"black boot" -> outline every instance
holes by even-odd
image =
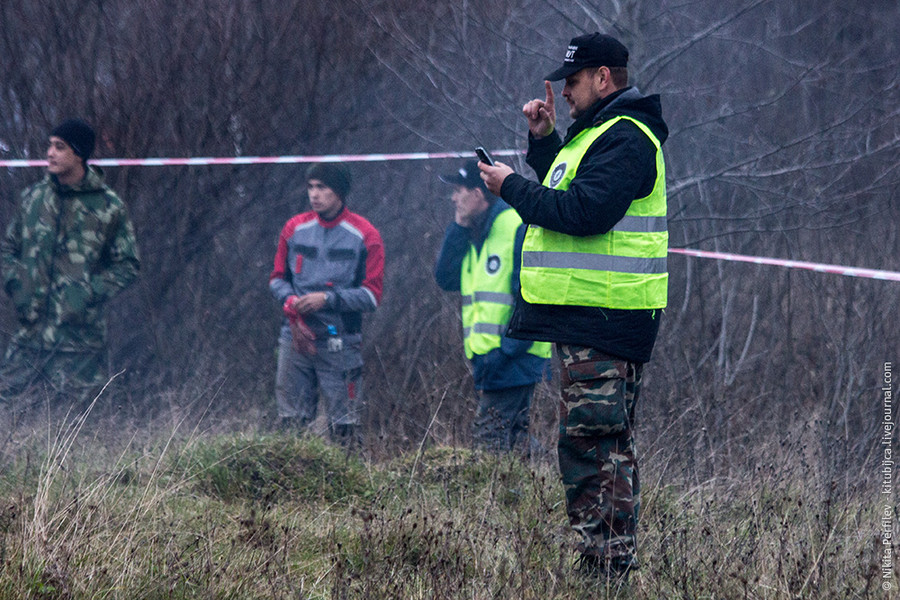
[[[346,449],[355,450],[361,446],[361,437],[358,424],[334,424],[331,429],[333,442]]]

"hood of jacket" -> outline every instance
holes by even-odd
[[[495,198],[486,211],[478,216],[475,225],[471,228],[470,235],[470,240],[475,247],[479,253],[483,244],[490,232],[492,225],[499,214],[510,207],[506,202],[499,198]]]
[[[597,126],[610,119],[621,116],[631,117],[645,124],[654,134],[662,145],[668,137],[668,128],[662,116],[660,96],[657,94],[645,96],[635,87],[628,87],[611,94],[598,101],[571,125],[567,131],[564,142],[566,143],[587,127]]]
[[[52,189],[61,195],[92,193],[104,191],[105,187],[105,177],[101,168],[91,165],[87,167],[84,178],[74,185],[64,185],[59,182],[56,176],[48,174],[46,178]]]

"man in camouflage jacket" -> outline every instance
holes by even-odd
[[[9,224],[0,246],[3,286],[13,303],[20,326],[10,341],[0,373],[0,398],[49,386],[55,394],[70,394],[73,399],[84,400],[106,382],[106,324],[103,312],[105,302],[132,283],[138,275],[139,261],[133,227],[126,213],[125,205],[104,182],[102,171],[86,162],[93,150],[95,135],[89,125],[79,120],[68,120],[51,131],[47,156],[48,162],[47,177],[21,192],[18,210]]]

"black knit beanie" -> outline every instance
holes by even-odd
[[[330,162],[328,163],[314,163],[307,169],[306,176],[307,181],[315,179],[322,181],[325,185],[332,189],[342,200],[345,200],[350,190],[352,181],[350,171],[343,163]]]
[[[93,152],[95,144],[95,134],[93,129],[85,121],[78,119],[69,119],[56,126],[50,133],[50,136],[58,137],[65,141],[73,150],[76,155],[87,161]]]

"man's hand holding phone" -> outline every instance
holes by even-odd
[[[481,177],[489,191],[494,195],[499,196],[503,182],[507,176],[514,172],[511,168],[503,163],[494,161],[484,148],[478,147],[475,151],[479,159],[478,166],[481,172]]]
[[[480,146],[475,148],[475,152],[479,160],[480,161],[490,166],[494,166],[494,161],[485,148]]]

